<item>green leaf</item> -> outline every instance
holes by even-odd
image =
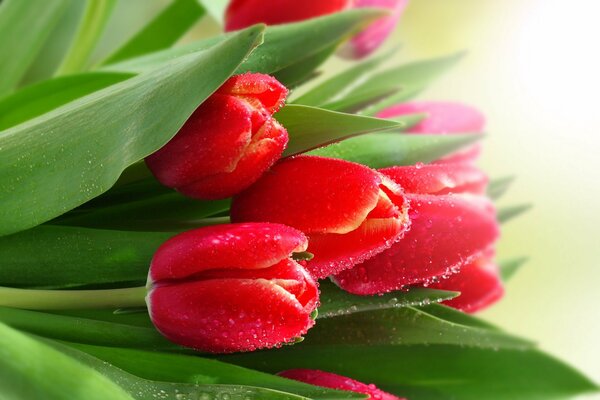
[[[292,368],[319,369],[351,377],[357,380],[376,384],[382,389],[411,400],[544,400],[561,399],[598,390],[597,386],[578,372],[561,362],[537,350],[499,349],[487,349],[449,345],[325,345],[305,346],[301,344],[276,350],[256,353],[218,356],[220,360],[272,373]]]
[[[43,225],[26,231],[0,238],[0,256],[2,263],[0,270],[0,286],[61,288],[97,284],[123,284],[128,283],[144,285],[151,259],[158,247],[174,233],[140,232],[130,232]]]
[[[72,213],[66,214],[58,220],[53,221],[54,224],[66,225],[118,230],[139,231],[158,231],[175,232],[211,224],[223,223],[222,220],[211,219],[205,220],[204,218],[228,211],[230,204],[230,200],[202,201],[188,198],[176,192],[172,192],[134,201],[130,201],[108,207],[96,208],[88,211],[84,210],[77,210]]]
[[[101,373],[46,345],[0,323],[0,325],[0,396],[4,399],[38,399],[57,400],[83,398],[91,400],[97,399],[128,400],[133,400],[124,390]]]
[[[158,381],[144,379],[129,373],[87,353],[63,343],[48,340],[44,340],[49,345],[96,370],[119,385],[137,400],[149,400],[174,398],[178,400],[191,399],[224,399],[271,400],[307,400],[302,397],[262,387],[258,387],[250,382],[250,386],[235,384],[215,384],[216,379],[211,379],[203,383],[183,383]],[[250,374],[258,377],[269,375],[251,371]],[[231,366],[238,372],[250,371],[242,368]],[[212,365],[224,365],[212,360]],[[164,363],[160,368],[165,368]]]
[[[137,326],[73,316],[55,314],[4,307],[0,307],[0,322],[20,330],[48,338],[73,342],[100,345],[161,350],[183,351],[182,348],[168,341],[152,326]]]
[[[55,78],[26,87],[0,100],[0,131],[17,125],[44,114],[72,101],[125,80],[134,76],[133,74],[108,72],[92,72]]]
[[[496,200],[500,199],[506,192],[515,180],[514,175],[505,177],[494,179],[490,181],[487,190],[487,194],[491,199]]]
[[[509,206],[503,207],[498,209],[497,214],[498,221],[503,224],[530,210],[534,206],[531,204],[521,204],[519,205]]]
[[[174,44],[206,13],[197,0],[174,0],[166,7],[149,23],[102,63],[103,64],[109,64],[165,49],[170,47]]]
[[[529,259],[528,257],[519,257],[521,258],[516,258],[504,260],[501,260],[498,264],[500,271],[501,276],[503,281],[506,282],[510,280],[514,275]]]
[[[430,304],[417,307],[421,310],[429,314],[447,321],[471,327],[492,330],[500,330],[499,328],[486,321],[442,304]]]
[[[253,27],[238,33],[219,45],[208,50],[180,58],[154,71],[117,84],[75,101],[28,122],[0,132],[0,150],[3,162],[0,166],[0,192],[10,194],[3,197],[0,209],[0,235],[16,232],[36,225],[59,215],[106,191],[114,183],[125,168],[158,149],[174,135],[200,103],[225,81],[261,39],[262,27]]]
[[[236,72],[240,73],[249,71],[267,73],[271,74],[303,61],[340,42],[377,18],[385,14],[382,10],[366,9],[356,9],[312,19],[296,23],[268,27],[265,32],[263,44],[254,51]],[[216,37],[197,41],[184,46],[180,46],[122,62],[105,66],[104,70],[139,73],[154,69],[174,58],[211,47],[231,37],[235,33],[229,33]]]
[[[98,40],[103,32],[109,18],[116,3],[116,0],[87,0],[87,5],[83,17],[69,49],[61,65],[57,71],[57,75],[66,75],[86,70],[89,57],[96,45]]]
[[[275,78],[285,85],[287,88],[293,89],[311,79],[319,73],[314,70],[328,59],[335,51],[338,47],[337,43],[327,48],[326,48],[315,54],[306,58],[299,62],[288,67],[282,69],[274,73]]]
[[[297,345],[303,347],[315,345],[359,345],[366,344],[373,345],[386,344],[401,345],[412,344],[455,344],[463,346],[471,346],[493,348],[516,348],[523,349],[531,346],[531,343],[497,330],[490,330],[461,324],[443,319],[416,308],[408,306],[400,308],[381,309],[338,316],[321,320],[309,331],[302,343]]]
[[[359,312],[402,307],[422,305],[447,300],[455,297],[458,293],[454,292],[414,287],[407,291],[397,291],[379,296],[361,296],[353,295],[340,289],[335,285],[329,281],[322,281],[319,288],[321,292],[320,299],[320,305],[318,311],[318,319],[328,318],[347,315]]]
[[[420,162],[427,163],[453,152],[480,139],[479,135],[414,135],[395,133],[374,133],[355,137],[312,151],[308,154],[328,157],[339,158],[367,165],[373,168],[380,168],[398,165],[410,165]]]
[[[299,97],[293,100],[294,103],[312,106],[319,106],[336,100],[336,98],[340,98],[354,86],[358,84],[369,75],[373,74],[373,70],[380,64],[391,56],[392,53],[388,53],[382,56],[371,58],[355,65],[336,75],[320,83]]]
[[[290,104],[282,108],[274,117],[287,129],[289,136],[289,144],[283,156],[290,156],[352,136],[383,130],[396,129],[401,129],[406,125],[400,121],[388,120],[342,113],[301,105]]]
[[[355,394],[322,388],[268,374],[213,360],[194,356],[170,354],[129,349],[96,346],[77,344],[70,344],[70,346],[106,361],[130,373],[143,378],[153,380],[205,385],[242,385],[257,386],[274,390],[291,393],[317,400],[355,399],[363,397]]]
[[[375,102],[382,100],[401,90],[403,97],[415,94],[424,89],[436,78],[459,61],[462,57],[462,53],[429,60],[415,62],[403,65],[380,72],[372,76],[342,96],[326,104],[322,104],[320,107],[340,111],[355,111]]]
[[[62,14],[65,10],[70,0],[31,0],[27,1],[17,0],[4,0],[0,5],[0,52],[2,59],[0,66],[0,95],[10,92],[16,87],[26,72]]]

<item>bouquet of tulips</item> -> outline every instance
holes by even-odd
[[[0,3],[0,220],[0,399],[340,400],[345,399],[556,399],[596,390],[596,385],[570,367],[536,349],[535,345],[470,315],[497,302],[504,295],[504,284],[526,259],[497,258],[495,250],[501,224],[527,210],[523,205],[496,209],[493,202],[508,190],[512,178],[490,179],[476,166],[485,119],[477,109],[453,102],[414,100],[434,79],[462,58],[460,54],[389,67],[394,52],[373,54],[397,25],[407,0],[172,0],[132,36],[113,45],[102,59],[92,57],[111,15],[124,11],[116,0],[5,0]],[[222,25],[223,33],[175,45],[199,21]],[[353,62],[339,74],[318,76],[322,63],[336,55]],[[66,44],[61,52],[51,46],[61,38]]]

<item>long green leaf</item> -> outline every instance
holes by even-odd
[[[336,75],[322,82],[299,97],[293,100],[294,103],[313,106],[319,106],[333,101],[337,98],[341,98],[354,87],[361,83],[367,76],[372,75],[375,68],[389,57],[391,52],[382,56],[374,57],[355,65]]]
[[[64,75],[84,71],[87,66],[89,57],[96,46],[97,42],[102,34],[117,0],[87,0],[87,5],[78,30],[74,36],[73,41],[61,65],[57,71],[57,75]]]
[[[402,129],[407,125],[402,122],[335,112],[308,106],[291,104],[285,107],[274,116],[287,130],[290,138],[288,146],[283,155],[287,156],[310,150],[348,137],[377,131],[393,129]]]
[[[267,73],[273,73],[302,61],[329,48],[359,30],[373,20],[385,14],[382,10],[366,9],[351,10],[305,21],[296,23],[268,27],[265,32],[263,44],[253,52],[236,72],[240,73],[249,71]],[[174,58],[209,48],[227,39],[233,34],[229,33],[216,37],[202,40],[118,63],[105,66],[104,70],[139,73],[154,69]]]
[[[100,72],[92,72],[55,78],[24,88],[0,100],[0,131],[4,130],[44,114],[72,101],[89,94],[125,80],[135,75],[128,73]]]
[[[537,350],[499,349],[487,349],[446,345],[342,345],[302,346],[302,344],[273,351],[220,356],[220,360],[271,373],[293,368],[319,369],[336,373],[366,382],[372,382],[385,390],[413,400],[546,400],[561,399],[598,390],[597,386],[577,371],[557,360]]]
[[[337,345],[341,344],[356,345],[367,344],[371,345],[386,344],[402,345],[411,344],[454,344],[464,346],[470,346],[492,348],[516,348],[523,349],[531,346],[531,343],[497,330],[489,330],[448,321],[411,306],[399,308],[372,310],[368,312],[360,312],[324,319],[308,332],[304,342],[298,346],[325,345]]]
[[[458,293],[454,292],[415,287],[407,291],[398,291],[378,296],[361,296],[353,295],[342,290],[329,281],[322,281],[319,288],[321,292],[320,299],[320,305],[318,311],[318,318],[321,319],[352,314],[358,312],[422,305],[439,302],[456,297]]]
[[[287,392],[317,400],[330,400],[363,398],[355,394],[316,387],[299,382],[221,362],[214,360],[194,356],[170,354],[138,350],[77,344],[68,344],[71,346],[108,362],[134,375],[155,381],[164,381],[206,385],[241,385],[258,386],[278,391]]]
[[[180,58],[154,71],[128,80],[75,101],[28,122],[0,132],[0,153],[4,162],[0,165],[0,192],[9,194],[0,199],[0,236],[31,227],[57,216],[81,204],[107,190],[117,179],[123,169],[159,148],[172,137],[201,102],[223,82],[258,43],[261,37],[262,27],[253,27],[238,33],[223,43],[208,50]]]
[[[520,257],[518,258],[514,258],[505,260],[501,260],[498,264],[500,269],[500,273],[502,278],[505,282],[509,281],[522,266],[529,260],[528,257]]]
[[[0,64],[0,96],[13,90],[27,71],[33,60],[62,14],[65,10],[70,0],[4,0],[0,5],[0,53],[2,57]]]
[[[520,204],[518,205],[510,206],[506,206],[498,209],[498,218],[499,222],[503,224],[525,213],[530,210],[534,206],[531,204]]]
[[[174,0],[149,23],[102,63],[103,64],[109,64],[165,49],[170,47],[174,44],[206,13],[197,0]]]
[[[506,177],[494,179],[490,181],[487,190],[487,194],[491,199],[496,200],[500,199],[506,192],[515,180],[515,176],[508,176]]]
[[[309,154],[327,157],[339,158],[367,165],[373,168],[380,168],[398,165],[410,165],[419,162],[426,163],[432,161],[463,147],[479,139],[477,135],[413,135],[397,133],[374,133],[355,137],[325,147],[313,150]]]
[[[37,399],[58,400],[83,398],[93,400],[133,400],[130,396],[121,388],[104,375],[45,344],[35,340],[0,323],[0,398],[5,399]]]
[[[229,0],[196,0],[204,6],[215,21],[221,25],[223,25],[225,11],[228,4],[229,4]]]
[[[334,53],[339,44],[335,43],[329,47],[324,49],[319,52],[308,57],[303,60],[288,67],[286,67],[274,73],[275,78],[292,90],[313,78],[319,74],[319,72],[314,71]]]
[[[322,104],[321,107],[339,111],[350,111],[362,108],[372,103],[383,99],[401,90],[403,96],[408,93],[413,94],[427,87],[432,81],[449,68],[455,64],[462,58],[462,53],[449,56],[428,60],[414,62],[380,72],[372,76],[339,98],[326,104]]]
[[[61,288],[97,284],[144,284],[152,256],[158,247],[174,233],[136,232],[90,229],[76,227],[50,226],[43,225],[29,230],[0,238],[0,257],[2,264],[0,271],[0,286]]]

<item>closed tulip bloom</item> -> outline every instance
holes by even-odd
[[[288,90],[274,78],[263,74],[246,73],[232,77],[197,109],[171,141],[156,152],[146,158],[146,164],[158,180],[164,185],[175,189],[189,197],[204,199],[213,199],[229,197],[241,191],[253,183],[274,163],[279,159],[288,142],[287,131],[271,116],[282,106]]]
[[[271,0],[267,3],[260,0],[231,0],[225,14],[225,29],[229,31],[241,29],[259,23],[264,23],[268,25],[274,25],[300,21],[353,8],[371,7],[389,10],[390,14],[373,22],[352,38],[341,50],[342,55],[352,58],[361,58],[368,55],[378,48],[394,29],[409,0],[306,0],[302,1],[290,0]]]
[[[482,175],[473,173],[472,167],[466,167],[459,164],[446,164],[431,166],[392,167],[380,171],[397,183],[405,185],[410,203],[410,212],[411,228],[402,239],[388,249],[350,270],[343,271],[334,277],[334,281],[343,289],[355,294],[366,295],[381,293],[397,290],[409,285],[428,284],[441,278],[459,272],[462,267],[474,261],[490,249],[498,237],[499,230],[494,207],[488,199],[480,195],[480,185],[485,179]],[[424,182],[423,186],[416,185],[419,182]]]
[[[292,341],[306,333],[314,324],[311,314],[318,304],[318,286],[303,267],[290,258],[292,253],[306,251],[307,239],[301,232],[283,225],[264,223],[248,223],[212,226],[185,232],[170,239],[158,249],[152,260],[149,275],[149,290],[147,301],[150,316],[157,329],[167,338],[177,344],[206,352],[223,353],[252,350],[272,347]]]
[[[279,223],[291,226],[304,232],[309,237],[309,250],[315,257],[308,262],[306,267],[313,276],[320,279],[348,268],[369,258],[389,247],[402,236],[408,226],[408,206],[401,188],[383,175],[365,166],[343,160],[309,156],[297,156],[280,161],[251,187],[233,199],[230,216],[234,222],[259,221]]]
[[[347,377],[324,371],[307,369],[294,369],[278,373],[279,376],[314,385],[332,389],[343,390],[368,395],[367,399],[380,400],[404,400],[381,390],[372,384],[366,384]]]
[[[474,108],[463,104],[452,102],[409,102],[392,106],[378,113],[378,116],[382,118],[390,118],[413,114],[424,114],[426,118],[407,130],[408,133],[421,134],[459,134],[472,133],[477,134],[483,132],[485,125],[485,117],[481,112]],[[451,155],[443,158],[437,162],[453,162],[474,161],[480,154],[480,145],[474,145]]]
[[[502,297],[504,293],[504,288],[499,273],[499,269],[490,256],[486,255],[476,259],[472,262],[462,266],[458,274],[454,274],[445,279],[440,280],[430,285],[431,288],[461,292],[459,296],[443,302],[449,306],[461,310],[468,313],[473,313],[481,310],[489,306],[494,303]]]

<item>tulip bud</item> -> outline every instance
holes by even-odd
[[[301,265],[289,258],[292,252],[305,252],[308,239],[300,232],[284,225],[263,223],[248,223],[211,226],[182,233],[168,240],[157,251],[152,260],[149,275],[149,291],[147,302],[151,319],[158,330],[166,337],[175,343],[202,351],[217,353],[244,351],[273,347],[291,341],[305,334],[314,324],[311,314],[318,304],[318,290],[315,282]]]
[[[231,217],[233,222],[258,221],[282,223],[303,231],[309,238],[309,250],[315,257],[306,263],[308,271],[315,277],[320,279],[348,268],[369,258],[382,251],[399,239],[408,226],[408,207],[401,188],[383,175],[365,166],[342,160],[311,156],[298,156],[282,160],[252,186],[232,200]]]
[[[372,384],[367,384],[339,375],[318,370],[302,369],[294,369],[278,373],[279,376],[310,384],[327,388],[354,392],[369,395],[367,399],[388,400],[403,400],[391,394],[382,391]]]
[[[362,58],[376,50],[393,31],[409,0],[305,0],[301,1],[293,0],[271,0],[267,3],[260,0],[231,0],[225,14],[225,27],[226,31],[238,30],[259,23],[264,23],[268,25],[274,25],[300,21],[353,8],[371,7],[389,10],[390,14],[375,21],[351,39],[341,50],[341,55],[351,58]]]
[[[334,277],[334,281],[342,288],[352,293],[362,295],[382,293],[400,289],[404,286],[418,284],[427,284],[459,271],[461,267],[473,261],[493,245],[499,235],[499,231],[494,208],[491,202],[481,195],[476,195],[469,191],[479,192],[482,176],[477,174],[469,175],[465,171],[473,172],[472,168],[453,163],[433,166],[394,167],[380,170],[387,176],[399,184],[408,183],[405,190],[413,192],[406,195],[410,202],[410,214],[411,227],[402,240],[394,244],[388,249],[350,270],[343,271]],[[418,182],[426,182],[422,187],[417,186]],[[476,177],[469,182],[468,176]],[[452,191],[456,194],[445,194]]]
[[[253,183],[280,157],[288,142],[287,131],[271,116],[282,106],[288,90],[274,78],[263,74],[246,73],[232,77],[212,95],[200,105],[175,136],[165,146],[146,158],[146,165],[163,185],[173,188],[190,197],[204,199],[213,199],[229,197],[241,191]]]
[[[483,114],[476,109],[469,106],[458,103],[444,102],[411,102],[396,105],[388,108],[378,113],[378,117],[383,118],[390,118],[413,114],[424,114],[427,116],[421,121],[406,131],[409,133],[422,134],[450,134],[481,133],[485,126],[485,118]],[[474,161],[480,154],[480,145],[473,145],[464,150],[438,160],[438,162],[467,162]]]
[[[444,301],[446,305],[469,313],[473,313],[485,308],[497,301],[502,297],[504,290],[497,265],[493,262],[489,256],[483,256],[461,267],[460,272],[430,285],[431,288],[454,291],[460,292],[460,296],[450,300]]]

